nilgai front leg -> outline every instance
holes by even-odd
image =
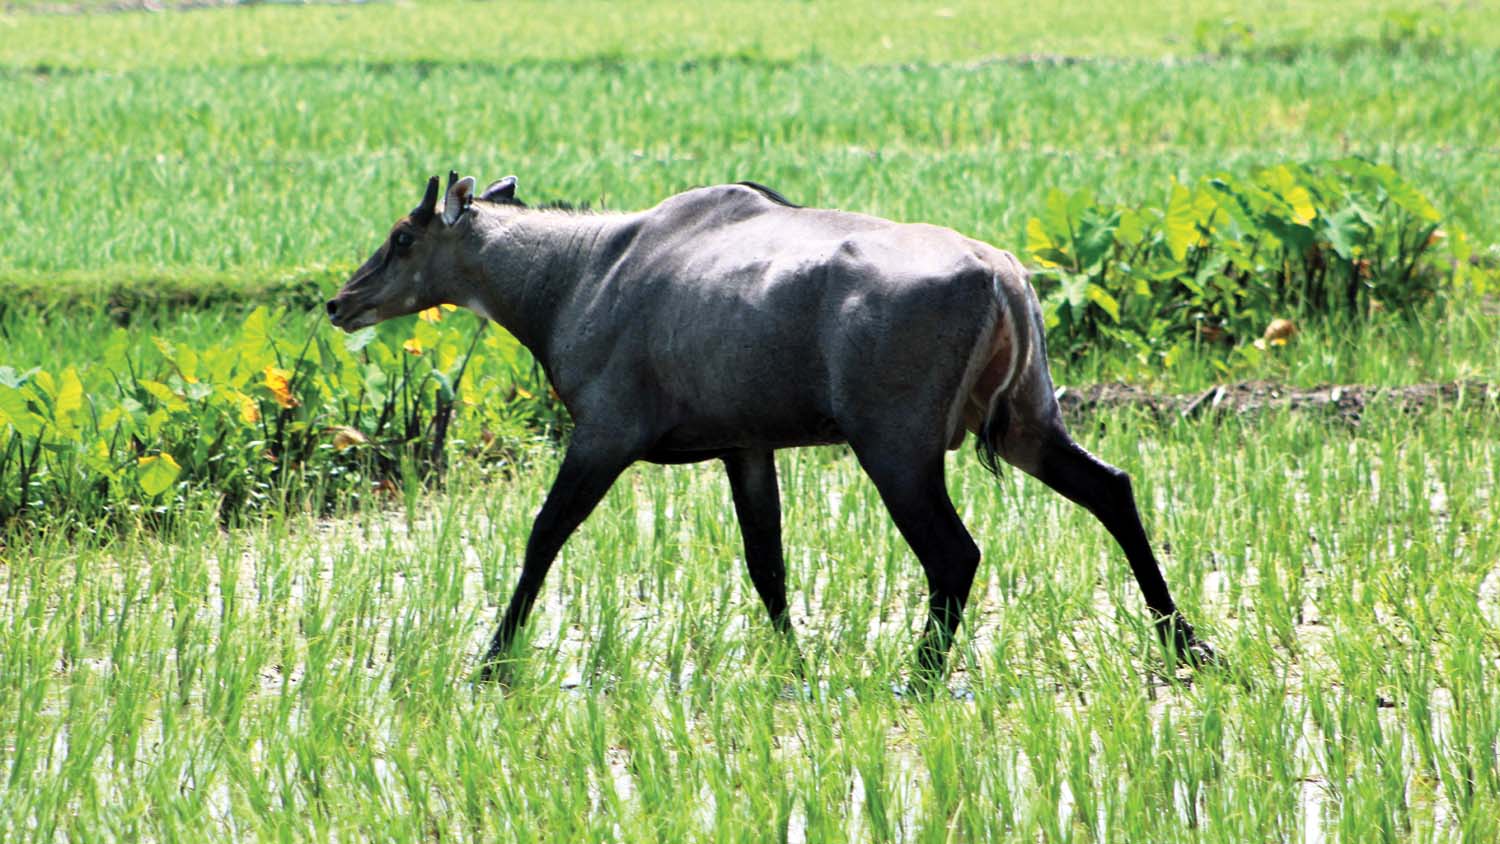
[[[633,461],[635,455],[610,442],[611,433],[590,437],[586,431],[578,430],[574,434],[556,478],[534,523],[526,547],[521,575],[482,664],[480,679],[485,682],[504,678],[504,664],[519,629],[526,621],[548,571],[564,543],[593,510],[619,476]]]
[[[755,449],[731,452],[723,457],[743,538],[746,564],[750,578],[768,613],[773,627],[784,639],[791,651],[794,671],[799,678],[806,678],[805,666],[795,640],[788,611],[785,564],[782,541],[779,491],[773,451],[769,449]]]
[[[763,449],[731,452],[722,458],[729,478],[734,505],[742,533],[747,567],[751,581],[764,604],[774,629],[790,638],[792,634],[787,606],[785,567],[782,542],[779,492],[773,450]]]

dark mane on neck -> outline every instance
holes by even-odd
[[[552,211],[576,214],[592,214],[593,210],[587,201],[576,203],[559,199],[552,199],[535,206],[538,211]]]
[[[768,199],[780,205],[791,208],[802,208],[802,206],[792,202],[775,190],[759,183],[752,181],[741,181],[736,184],[750,188],[760,193]]]

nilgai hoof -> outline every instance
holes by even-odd
[[[1185,647],[1179,646],[1177,652],[1178,659],[1180,664],[1196,669],[1211,668],[1221,669],[1227,667],[1226,661],[1206,642],[1195,638],[1187,643]]]
[[[1179,615],[1175,614],[1158,619],[1156,624],[1163,643],[1169,645],[1179,665],[1196,669],[1212,667],[1217,668],[1224,668],[1227,664],[1211,645],[1197,636],[1192,626]]]
[[[514,671],[509,661],[491,658],[486,660],[481,666],[475,676],[475,682],[480,685],[494,685],[506,691],[511,688]]]

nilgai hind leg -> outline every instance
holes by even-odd
[[[929,615],[919,642],[913,686],[920,693],[926,693],[942,678],[953,637],[959,626],[980,560],[980,552],[956,512],[946,488],[944,476],[944,450],[940,443],[929,449],[854,444],[854,450],[864,471],[870,476],[897,527],[922,564],[929,586]]]
[[[1090,511],[1106,528],[1123,550],[1155,622],[1159,638],[1174,652],[1177,660],[1196,667],[1220,662],[1211,646],[1197,638],[1193,629],[1179,611],[1152,550],[1136,505],[1131,480],[1125,472],[1100,460],[1072,440],[1060,420],[1060,414],[1054,403],[1037,430],[1020,433],[1011,425],[1010,437],[999,431],[998,453],[1008,462],[1035,477],[1060,494]]]

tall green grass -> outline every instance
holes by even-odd
[[[0,62],[16,65],[122,70],[146,63],[182,67],[357,59],[398,63],[432,59],[482,62],[593,57],[640,59],[744,55],[787,61],[819,56],[847,64],[977,60],[1019,54],[1158,57],[1191,55],[1219,47],[1218,32],[1246,26],[1253,31],[1245,46],[1368,43],[1430,31],[1464,45],[1500,47],[1500,24],[1483,3],[1453,5],[1436,0],[1364,0],[1341,4],[1315,3],[1245,4],[1227,0],[1103,3],[1087,0],[1041,5],[1014,0],[951,0],[899,3],[718,0],[688,5],[661,3],[624,5],[603,0],[528,0],[499,4],[441,2],[379,3],[358,6],[253,4],[212,12],[67,18],[26,15],[0,16],[7,37]],[[60,0],[9,0],[8,8],[68,4]],[[82,7],[110,4],[110,0],[73,0]]]
[[[1187,14],[1132,16],[1118,51],[1081,42],[1058,51],[1128,56],[1075,63],[974,60],[1048,49],[1047,33],[1115,32],[1077,19],[1093,7],[1021,15],[986,6],[906,7],[857,16],[824,4],[792,4],[699,25],[702,12],[650,6],[639,12],[580,3],[529,16],[500,14],[497,6],[261,8],[144,16],[6,18],[0,57],[0,159],[0,224],[7,233],[0,280],[36,287],[58,274],[149,279],[164,265],[202,274],[206,285],[227,275],[250,281],[308,266],[347,268],[365,255],[391,219],[415,203],[426,175],[453,168],[487,177],[519,173],[524,197],[573,199],[611,208],[642,208],[692,185],[747,178],[772,184],[797,201],[943,224],[1015,249],[1049,189],[1089,188],[1106,200],[1154,202],[1170,179],[1355,153],[1393,164],[1482,246],[1500,239],[1496,111],[1481,106],[1500,99],[1500,68],[1487,24],[1464,11],[1423,13],[1446,26],[1439,51],[1370,45],[1340,51],[1337,27],[1313,28],[1301,9],[1257,12],[1258,38],[1306,45],[1289,57],[1234,56],[1214,61],[1162,61],[1128,32],[1150,31],[1151,44],[1193,37]],[[819,30],[793,27],[797,17],[894,29],[911,15],[939,28],[883,58],[854,32],[823,42]],[[610,30],[640,49],[616,50],[606,36],[564,31],[571,21]],[[779,28],[764,51],[742,48],[757,24]],[[1361,6],[1355,16],[1378,29],[1385,6]],[[659,17],[661,44],[636,34]],[[1004,40],[974,49],[960,32]],[[515,38],[484,33],[515,18]],[[341,47],[338,32],[360,33]],[[1349,9],[1318,8],[1335,19]]]
[[[1015,472],[995,481],[966,453],[950,462],[950,489],[985,553],[951,683],[972,698],[916,702],[890,693],[905,675],[924,604],[921,572],[853,461],[837,449],[786,453],[781,461],[793,620],[812,673],[803,693],[743,573],[724,480],[716,467],[632,469],[568,547],[546,585],[521,671],[507,694],[466,681],[516,575],[525,534],[556,457],[535,453],[511,482],[453,485],[451,493],[322,523],[294,514],[254,530],[221,533],[208,512],[183,519],[171,537],[130,534],[97,542],[44,535],[8,551],[0,582],[0,724],[0,825],[27,840],[283,840],[313,837],[478,840],[947,841],[1491,840],[1500,811],[1500,697],[1492,655],[1500,632],[1500,532],[1490,515],[1500,448],[1493,408],[1403,417],[1370,413],[1357,431],[1302,416],[1160,428],[1127,414],[1110,415],[1076,432],[1087,445],[1130,470],[1180,601],[1231,661],[1229,670],[1165,677],[1130,573],[1104,531],[1085,513]]]

